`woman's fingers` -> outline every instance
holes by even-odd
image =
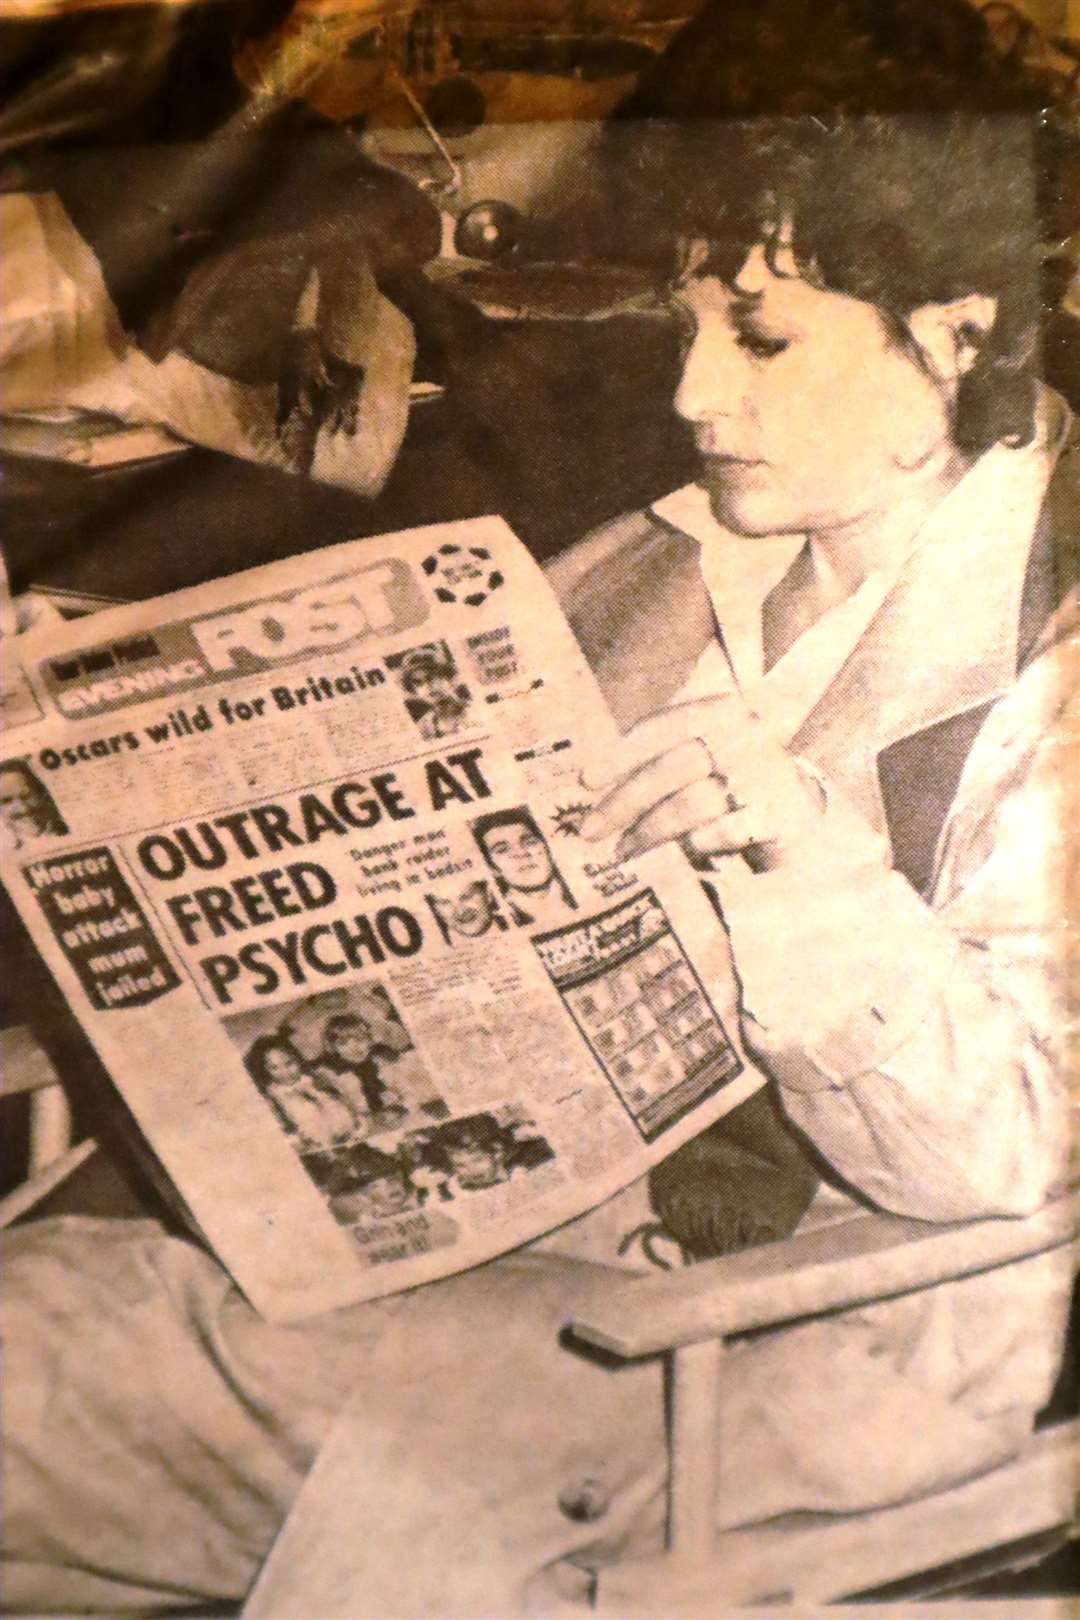
[[[684,849],[692,859],[696,857],[706,864],[723,857],[743,855],[755,872],[767,871],[779,863],[782,847],[763,825],[760,817],[743,805],[710,823],[704,824],[691,831],[684,840]]]
[[[714,777],[693,782],[650,807],[620,839],[617,849],[618,859],[628,859],[672,840],[683,840],[689,853],[705,857],[728,854],[743,848],[753,837],[747,826],[747,815],[743,808],[733,811],[731,796],[723,783]]]
[[[724,814],[726,792],[715,779],[705,778],[692,782],[649,808],[622,836],[617,847],[617,858],[627,859],[672,840],[684,838],[700,827],[710,826]]]
[[[696,736],[644,760],[616,782],[596,803],[581,825],[582,836],[593,841],[632,831],[647,814],[662,803],[693,784],[709,778],[714,769],[712,757],[703,741]]]
[[[596,785],[599,796],[580,830],[588,841],[620,835],[617,856],[623,860],[673,840],[681,840],[688,855],[707,859],[755,850],[763,860],[779,838],[776,828],[792,820],[780,814],[790,794],[778,806],[775,776],[787,790],[791,763],[781,750],[768,757],[755,717],[736,693],[677,705],[646,718],[626,734],[626,749],[639,760],[614,783]]]
[[[618,759],[641,765],[690,741],[708,738],[717,750],[717,759],[728,735],[743,735],[755,720],[739,694],[730,693],[675,704],[645,717],[626,732],[619,746]],[[613,785],[613,779],[592,771],[582,771],[582,785],[590,792],[603,793]]]

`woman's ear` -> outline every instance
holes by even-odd
[[[910,314],[907,325],[933,375],[943,386],[956,385],[974,364],[981,346],[993,327],[997,315],[998,301],[989,295],[974,293],[946,303],[931,303],[920,306]]]

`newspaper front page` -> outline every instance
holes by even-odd
[[[10,641],[4,799],[5,881],[33,937],[204,1235],[261,1313],[282,1320],[393,1292],[473,1265],[564,1222],[609,1196],[750,1093],[760,1079],[739,1057],[726,939],[700,882],[676,845],[630,862],[578,835],[592,784],[615,775],[620,737],[545,577],[507,526],[494,517],[340,545],[145,604],[120,608]]]

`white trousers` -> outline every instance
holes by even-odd
[[[651,1550],[662,1538],[665,1442],[662,1363],[656,1359],[614,1368],[565,1346],[562,1325],[606,1284],[605,1266],[529,1249],[414,1293],[282,1327],[259,1319],[212,1258],[152,1223],[70,1217],[30,1224],[7,1236],[0,1297],[5,1349],[4,1604],[7,1612],[110,1612],[244,1596],[336,1415],[354,1389],[355,1489],[332,1513],[355,1569],[355,1618],[519,1614],[552,1574]],[[724,1359],[721,1524],[733,1525],[800,1508],[844,1510],[901,1500],[986,1469],[1021,1444],[1055,1371],[1022,1345],[1023,1293],[1048,1291],[1029,1264],[925,1297],[746,1341]],[[1022,1400],[1012,1375],[973,1379],[948,1343],[957,1323],[980,1318],[981,1351],[1002,1369],[1022,1349],[1027,1397]]]

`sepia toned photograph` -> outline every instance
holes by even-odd
[[[1077,782],[1080,778],[1080,7],[1075,0],[9,0],[0,10],[0,644],[5,728],[0,774],[0,1336],[0,1615],[250,1620],[716,1620],[748,1613],[1059,1620],[1079,1602]]]
[[[425,897],[441,933],[447,944],[452,946],[459,940],[481,939],[494,928],[496,936],[509,927],[496,901],[490,884],[482,879],[465,881],[456,891],[438,895],[430,894]]]
[[[521,927],[564,920],[576,907],[576,903],[552,856],[549,844],[527,807],[518,807],[488,813],[471,822],[471,831],[481,853],[493,875],[494,885],[515,924]]]
[[[15,758],[0,761],[0,825],[3,837],[13,851],[18,851],[45,837],[65,835],[68,829],[48,789],[27,760]]]
[[[240,1052],[245,1069],[300,1152],[324,1151],[397,1129],[420,1112],[434,1118],[445,1117],[446,1108],[432,1080],[424,1072],[413,1043],[384,985],[368,982],[346,991],[329,991],[264,1012],[241,1014],[225,1020],[226,1031]]]
[[[407,1139],[405,1151],[416,1165],[412,1179],[421,1180],[426,1194],[446,1203],[495,1188],[553,1161],[555,1155],[549,1143],[535,1131],[535,1122],[521,1117],[519,1110],[502,1108],[496,1112],[485,1112],[455,1118]]]
[[[408,649],[387,659],[387,666],[396,677],[405,698],[405,706],[421,737],[429,741],[454,736],[467,722],[472,701],[470,690],[462,680],[453,653],[444,641]]]

